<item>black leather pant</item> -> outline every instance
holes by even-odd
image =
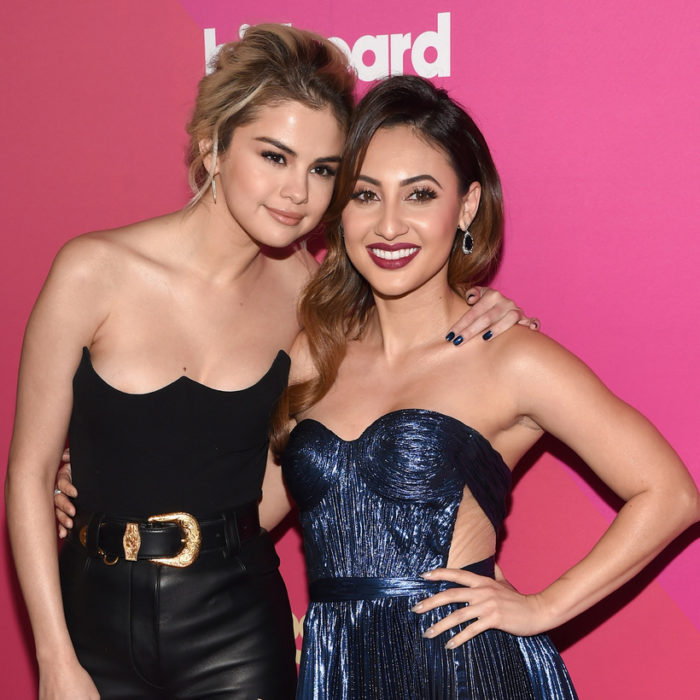
[[[120,559],[113,567],[90,557],[76,539],[67,541],[60,554],[60,566],[64,605],[69,631],[80,662],[91,675],[103,699],[131,698],[169,700],[185,699],[286,700],[294,699],[296,682],[295,647],[290,606],[284,585],[277,568],[278,562],[269,534],[263,533],[244,544],[238,556],[228,556],[220,552],[204,552],[189,568],[179,569],[158,565],[147,561],[129,562]]]

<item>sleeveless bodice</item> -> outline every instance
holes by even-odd
[[[69,434],[74,481],[79,491],[78,509],[137,518],[170,511],[184,511],[204,516],[259,499],[268,450],[268,424],[279,395],[286,385],[290,360],[281,350],[264,376],[252,386],[238,391],[222,391],[210,388],[184,376],[158,390],[142,394],[131,394],[120,391],[107,384],[94,370],[88,349],[84,347],[82,359],[73,380],[74,401]]]
[[[408,698],[435,700],[573,700],[576,695],[563,662],[546,636],[517,637],[498,630],[487,630],[453,651],[445,649],[445,641],[468,623],[429,640],[423,636],[427,628],[464,605],[451,603],[420,615],[411,610],[417,602],[456,583],[422,580],[420,573],[447,564],[459,507],[467,488],[497,533],[505,516],[511,475],[501,457],[481,434],[453,417],[423,409],[406,409],[389,412],[372,423],[357,439],[346,442],[316,420],[304,419],[292,431],[282,464],[288,488],[299,505],[312,600],[304,620],[304,634],[297,698],[301,700],[404,700]],[[474,574],[493,576],[492,558],[465,566]]]
[[[424,409],[403,409],[386,414],[371,424],[356,440],[344,441],[318,421],[304,419],[293,429],[282,463],[287,486],[299,506],[310,581],[328,577],[361,576],[381,577],[414,576],[429,569],[446,565],[458,509],[466,485],[498,533],[506,511],[506,500],[511,480],[510,472],[500,456],[479,432],[449,416]]]

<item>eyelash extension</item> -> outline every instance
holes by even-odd
[[[420,186],[413,189],[411,193],[411,197],[417,194],[421,196],[418,199],[419,201],[428,199],[431,200],[437,198],[437,192],[432,188],[428,186]]]
[[[426,185],[415,187],[408,196],[409,199],[415,197],[416,201],[425,201],[435,199],[438,195],[434,189]],[[356,190],[351,196],[351,199],[363,201],[368,201],[376,196],[374,191],[367,189]]]
[[[321,173],[317,173],[323,177],[335,177],[337,170],[332,167],[328,165],[319,165],[314,167],[314,170],[325,169],[327,172],[323,174]]]
[[[374,197],[375,193],[371,190],[365,189],[354,191],[350,198],[354,200],[365,201],[369,201],[369,196]],[[365,199],[362,199],[364,195]]]
[[[260,154],[263,158],[267,159],[276,164],[280,164],[286,163],[286,157],[281,153],[273,151],[264,151]]]

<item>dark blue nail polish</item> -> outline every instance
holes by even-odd
[[[450,331],[445,338],[447,342],[448,342],[452,341],[455,337],[455,333],[451,331]]]
[[[493,335],[491,330],[488,330],[487,332],[483,334],[482,338],[486,341],[487,341],[492,338]]]
[[[463,337],[460,335],[456,337],[453,342],[454,345],[457,346],[463,342]]]

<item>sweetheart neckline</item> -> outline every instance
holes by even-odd
[[[142,392],[130,392],[124,391],[114,386],[108,382],[98,373],[93,364],[90,350],[87,346],[83,346],[83,357],[87,359],[87,365],[94,376],[106,387],[112,391],[124,396],[133,397],[148,397],[165,391],[175,386],[184,380],[208,391],[226,395],[231,395],[238,394],[252,390],[258,387],[271,373],[279,361],[281,357],[288,356],[284,350],[280,349],[267,370],[257,381],[250,385],[241,389],[228,390],[215,388],[202,383],[184,374],[164,385],[153,390]]]
[[[317,419],[311,418],[304,418],[296,424],[290,433],[290,437],[298,427],[307,422],[317,424],[343,444],[350,445],[363,440],[367,433],[384,420],[390,417],[402,414],[409,414],[413,413],[418,415],[431,416],[449,421],[456,424],[473,435],[487,446],[498,458],[499,462],[507,471],[510,476],[512,473],[502,456],[485,436],[476,429],[453,416],[432,409],[416,408],[402,408],[389,411],[381,415],[366,426],[356,438],[348,440],[341,437],[333,430]]]

